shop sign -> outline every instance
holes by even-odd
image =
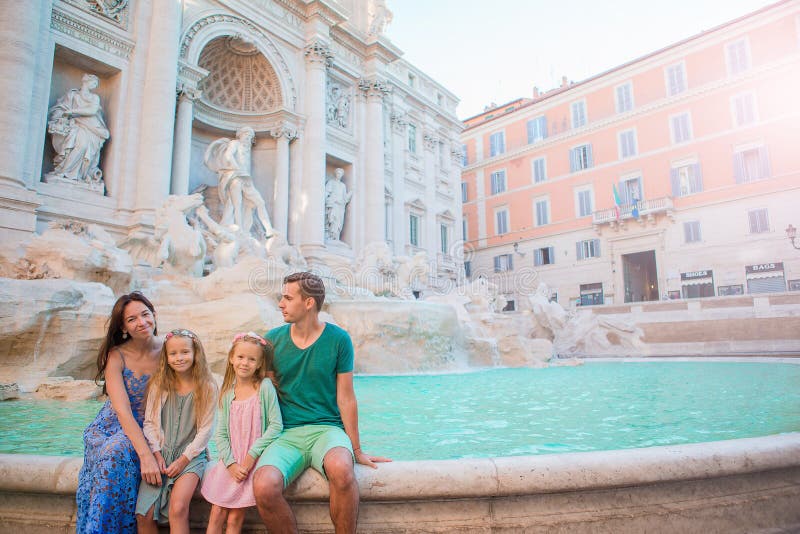
[[[685,272],[681,274],[681,280],[688,280],[704,278],[712,277],[713,271],[711,270],[698,270],[700,271]]]
[[[772,262],[770,263],[765,263],[753,265],[749,265],[745,267],[747,275],[748,274],[766,272],[775,272],[780,271],[781,273],[784,269],[783,266],[783,262]]]

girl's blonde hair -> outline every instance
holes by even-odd
[[[267,372],[271,370],[274,356],[274,350],[272,344],[261,336],[251,332],[236,334],[233,339],[231,347],[228,352],[226,369],[219,397],[220,406],[222,406],[222,399],[226,392],[232,389],[234,385],[236,377],[231,360],[237,345],[246,342],[256,345],[261,348],[262,359],[252,378],[254,384],[259,384],[266,376]]]
[[[176,329],[167,334],[160,353],[158,368],[147,383],[146,395],[166,392],[169,396],[174,394],[177,378],[175,371],[168,365],[167,348],[167,342],[173,337],[184,337],[191,340],[194,354],[194,359],[192,367],[192,377],[194,384],[195,422],[198,427],[205,414],[213,406],[217,392],[217,387],[210,370],[203,346],[196,334],[188,330],[182,329]]]

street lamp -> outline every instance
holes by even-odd
[[[795,243],[796,233],[797,235],[797,229],[791,223],[785,230],[787,236],[791,243],[794,248],[800,250],[800,246]]]

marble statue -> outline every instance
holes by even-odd
[[[368,35],[373,36],[381,36],[386,30],[393,17],[393,13],[388,8],[386,4],[386,0],[373,0],[372,5],[372,17],[368,31]]]
[[[266,238],[271,237],[274,232],[263,198],[254,186],[251,174],[251,149],[255,135],[254,130],[249,127],[242,127],[237,130],[235,139],[223,138],[217,139],[208,146],[204,156],[204,162],[209,169],[218,174],[219,180],[218,190],[223,209],[220,225],[228,227],[234,223],[241,233],[250,235],[255,217],[264,229]]]
[[[189,223],[188,217],[204,204],[202,194],[196,193],[189,195],[170,195],[156,212],[155,223],[155,232],[153,236],[131,235],[119,244],[120,248],[128,250],[133,257],[154,267],[163,266],[165,273],[202,277],[207,247],[202,231]]]
[[[353,191],[347,191],[347,186],[341,181],[345,171],[341,168],[337,168],[333,176],[326,181],[325,192],[325,234],[327,240],[339,241],[344,221],[345,212],[346,208],[352,197]]]
[[[392,294],[406,298],[413,298],[413,291],[417,291],[423,289],[427,284],[427,280],[430,270],[427,254],[425,251],[420,251],[411,256],[399,256],[394,259],[397,266],[396,287]]]
[[[44,177],[46,181],[63,180],[84,185],[95,191],[102,192],[104,187],[102,172],[99,167],[100,153],[104,143],[111,137],[104,120],[99,96],[91,91],[98,87],[99,81],[97,76],[88,73],[83,75],[81,89],[72,89],[58,99],[55,105],[50,108],[48,118],[48,128],[56,154],[53,161],[55,169]]]
[[[215,268],[219,268],[232,267],[237,261],[241,248],[241,240],[238,234],[238,227],[231,225],[227,228],[219,224],[210,217],[207,207],[203,204],[195,209],[194,214],[208,229],[204,234],[206,239],[208,248],[212,251],[211,256],[212,256]]]

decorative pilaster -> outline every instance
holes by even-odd
[[[276,141],[276,158],[272,208],[272,223],[278,232],[286,236],[288,229],[289,195],[290,149],[290,142],[297,137],[297,131],[287,123],[282,123],[270,129],[270,134]]]
[[[385,241],[385,199],[384,166],[383,99],[391,92],[391,86],[381,79],[360,79],[358,85],[366,101],[366,113],[363,138],[365,158],[364,195],[364,243],[368,244],[376,241]]]
[[[314,40],[305,47],[306,71],[305,98],[307,116],[303,149],[303,166],[302,183],[300,188],[305,198],[295,207],[301,209],[299,222],[303,230],[297,235],[302,252],[308,257],[313,256],[316,249],[321,249],[324,245],[324,217],[325,149],[326,123],[325,111],[326,95],[326,69],[331,64],[333,56],[327,43],[320,40]]]
[[[394,137],[392,145],[393,153],[393,185],[392,189],[393,195],[392,215],[393,223],[392,228],[393,250],[395,255],[406,255],[405,247],[408,233],[408,218],[405,212],[405,183],[406,169],[407,123],[407,117],[405,113],[394,111],[390,114],[391,132]]]

